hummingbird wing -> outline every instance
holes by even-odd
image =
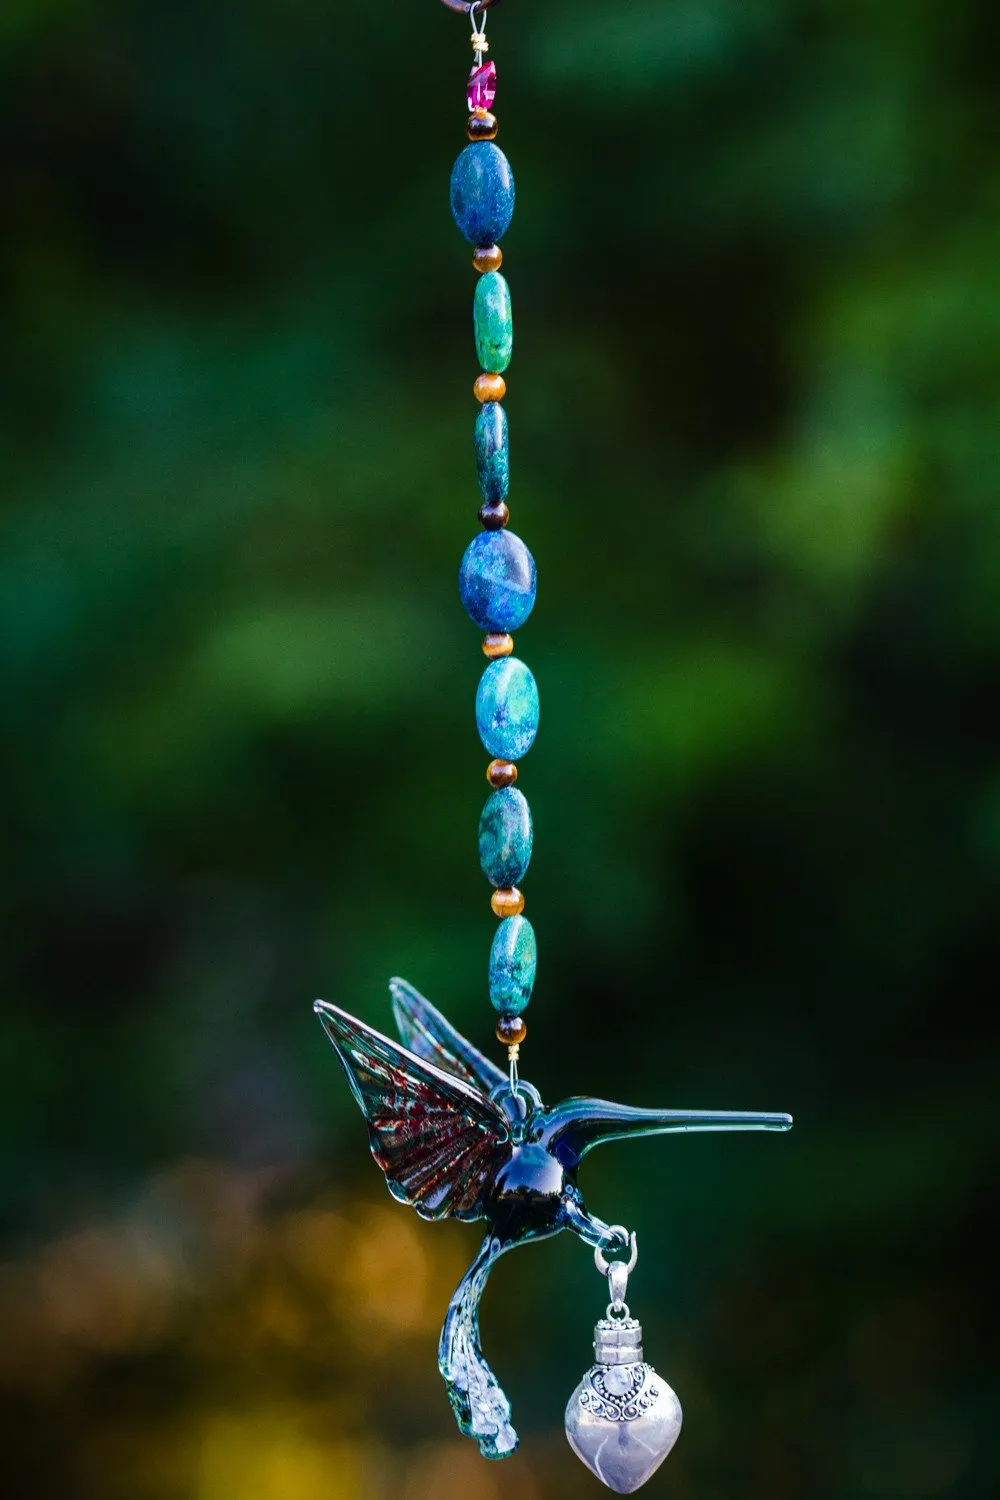
[[[409,1204],[425,1219],[452,1217],[465,1221],[481,1218],[484,1195],[511,1152],[508,1122],[503,1112],[475,1087],[445,1072],[327,1002],[316,1001],[315,1010],[345,1070],[352,1091],[367,1121],[371,1152],[384,1173],[390,1192],[398,1201]]]
[[[461,1035],[432,1004],[421,995],[405,980],[395,978],[390,981],[390,989],[397,1028],[404,1045],[419,1057],[487,1094],[506,1081],[506,1075]]]

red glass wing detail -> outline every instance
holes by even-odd
[[[368,1125],[372,1154],[384,1173],[391,1193],[427,1219],[450,1217],[466,1220],[480,1218],[486,1192],[511,1153],[507,1117],[484,1095],[457,1077],[451,1077],[337,1008],[321,1002],[315,1008],[337,1052]]]

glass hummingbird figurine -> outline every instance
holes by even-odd
[[[570,1229],[599,1253],[629,1248],[629,1235],[619,1226],[609,1226],[586,1209],[575,1177],[583,1157],[593,1147],[615,1139],[673,1132],[788,1129],[792,1122],[787,1114],[640,1109],[580,1096],[546,1108],[533,1085],[501,1070],[458,1033],[445,1017],[406,982],[395,978],[390,985],[400,1045],[330,1003],[317,1001],[314,1008],[342,1065],[355,1098],[367,1122],[371,1150],[393,1196],[426,1219],[485,1220],[486,1239],[450,1301],[440,1337],[439,1365],[460,1430],[475,1439],[486,1458],[504,1458],[516,1450],[518,1439],[510,1420],[510,1404],[479,1347],[478,1308],[492,1267],[501,1256],[520,1245]],[[585,1462],[591,1461],[571,1433],[571,1442]]]

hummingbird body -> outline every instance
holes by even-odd
[[[484,1216],[499,1240],[512,1244],[523,1238],[537,1238],[555,1233],[565,1227],[566,1213],[564,1202],[566,1170],[536,1141],[513,1147],[509,1160],[500,1169],[484,1203]]]
[[[402,979],[389,984],[402,1046],[327,1002],[317,1001],[314,1008],[334,1047],[368,1125],[370,1146],[392,1195],[429,1219],[485,1220],[488,1235],[450,1302],[439,1343],[439,1364],[460,1429],[476,1439],[485,1457],[504,1458],[517,1448],[509,1403],[483,1356],[479,1341],[478,1306],[492,1266],[501,1255],[521,1244],[570,1229],[595,1248],[621,1247],[621,1235],[586,1210],[575,1178],[583,1156],[592,1146],[617,1138],[681,1131],[788,1129],[792,1118],[784,1114],[632,1109],[599,1099],[573,1098],[547,1109],[532,1084],[512,1081],[456,1031],[443,1015]]]

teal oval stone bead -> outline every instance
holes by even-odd
[[[490,662],[482,675],[476,697],[476,721],[482,743],[492,757],[508,760],[517,760],[527,753],[536,738],[539,720],[539,698],[535,679],[529,668],[517,658],[507,657]]]
[[[503,152],[492,142],[477,142],[469,145],[461,152],[453,167],[450,188],[451,209],[457,226],[466,239],[477,248],[487,247],[499,241],[509,226],[513,213],[515,192],[513,176],[509,162]]]
[[[513,325],[511,299],[507,280],[498,272],[489,272],[479,276],[474,297],[474,325],[477,356],[483,370],[489,373],[501,373],[508,368],[512,356],[513,342]]]
[[[490,1001],[499,1014],[519,1015],[528,1006],[536,976],[537,960],[536,940],[532,924],[524,917],[519,915],[501,920],[494,938],[489,959],[489,979]]]
[[[505,499],[509,489],[509,464],[508,423],[505,409],[498,402],[486,402],[480,406],[475,423],[475,450],[478,479],[482,495],[488,503],[495,504]]]
[[[498,888],[509,888],[520,883],[529,865],[533,842],[533,827],[529,805],[522,793],[515,788],[509,787],[494,792],[487,800],[480,819],[478,841],[480,862],[483,872],[492,885]]]

